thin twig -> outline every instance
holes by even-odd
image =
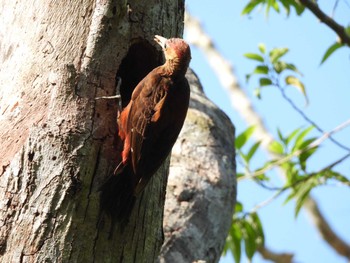
[[[331,135],[336,133],[350,125],[350,119],[347,120],[336,127],[331,131],[329,132],[324,133],[322,136],[310,144],[310,148],[320,145],[324,140],[328,139]]]
[[[305,114],[290,98],[286,95],[285,91],[280,85],[276,85],[280,91],[283,97],[292,107],[297,113],[303,117],[303,119],[312,125],[320,132],[324,134],[325,134],[325,131]],[[329,134],[328,133],[328,137],[330,141],[331,141],[339,147],[349,152],[350,152],[350,148],[344,145],[336,140]]]
[[[329,165],[318,172],[318,173],[322,172],[321,173],[331,169],[342,162],[346,159],[350,157],[350,153],[347,154],[338,160]]]
[[[348,1],[346,0],[343,1],[348,8],[350,8],[350,5]]]
[[[330,17],[334,19],[335,11],[338,5],[339,1],[340,0],[336,0],[333,7],[331,15],[332,16]]]
[[[96,97],[95,100],[104,99],[119,99],[122,97],[119,95],[116,95],[112,96],[104,96]]]
[[[273,195],[262,202],[261,202],[253,207],[249,212],[250,213],[255,213],[260,209],[266,206],[279,197],[286,189],[282,189],[277,191],[273,194]]]
[[[121,98],[120,92],[120,88],[122,83],[122,81],[121,77],[117,77],[117,81],[116,90],[117,95],[111,96],[104,96],[96,97],[95,100],[104,99],[116,99],[120,100]]]

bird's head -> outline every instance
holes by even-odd
[[[176,38],[167,39],[159,35],[155,35],[154,39],[162,48],[164,53],[165,59],[165,65],[167,65],[173,74],[180,73],[185,73],[189,65],[191,58],[191,53],[189,45],[182,39]]]

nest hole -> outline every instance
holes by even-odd
[[[123,59],[116,75],[116,77],[120,77],[122,80],[122,84],[120,88],[120,92],[122,104],[123,108],[128,104],[131,98],[131,94],[139,82],[152,70],[157,66],[161,65],[162,59],[162,54],[155,47],[145,40],[138,40],[131,45],[126,56]]]

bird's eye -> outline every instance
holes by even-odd
[[[167,49],[168,47],[167,43],[164,43],[164,49]]]

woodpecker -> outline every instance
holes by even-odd
[[[184,122],[189,105],[190,91],[189,85],[185,77],[191,58],[190,46],[184,40],[177,38],[173,38],[167,39],[161,36],[157,35],[153,38],[161,47],[163,51],[166,63],[154,69],[145,77],[141,80],[132,93],[131,99],[127,106],[123,109],[118,120],[118,134],[123,144],[123,150],[121,154],[121,161],[114,172],[114,191],[118,191],[117,198],[113,213],[117,220],[126,219],[130,215],[135,200],[142,192],[153,175],[163,163],[169,154],[179,134]]]

